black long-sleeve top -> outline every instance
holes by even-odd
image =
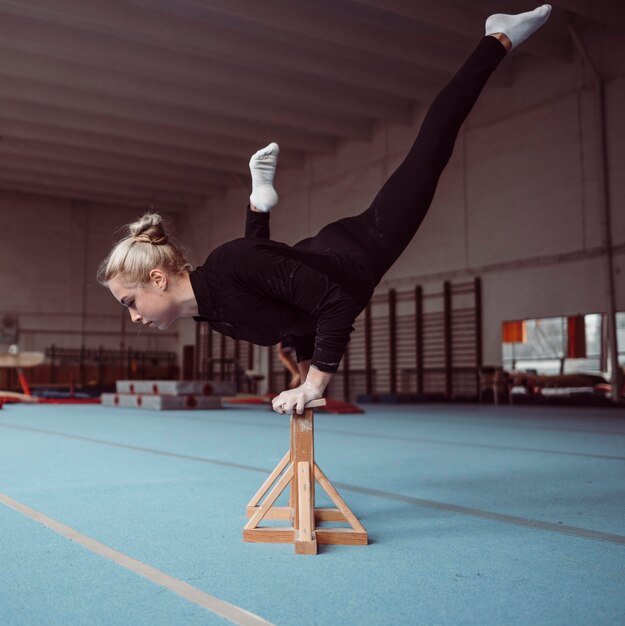
[[[316,250],[314,237],[291,246],[269,239],[269,214],[254,212],[247,208],[245,236],[216,247],[203,264],[190,273],[191,284],[198,304],[199,315],[193,319],[209,321],[213,329],[227,336],[265,346],[274,345],[288,336],[292,338],[298,361],[312,359],[311,365],[324,372],[335,373],[349,341],[354,321],[371,297],[374,285],[372,273],[360,254],[331,249]]]

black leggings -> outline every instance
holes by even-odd
[[[331,250],[358,253],[371,266],[377,283],[401,254],[413,237],[424,218],[432,201],[439,178],[451,155],[459,129],[470,112],[487,80],[506,54],[505,46],[492,36],[486,36],[445,88],[438,95],[430,106],[415,142],[404,160],[383,186],[368,209],[358,215],[341,219],[326,226],[316,235],[293,246],[322,250]]]

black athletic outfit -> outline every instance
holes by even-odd
[[[269,214],[247,211],[245,237],[221,245],[210,254],[205,263],[189,274],[198,305],[199,315],[195,320],[208,320],[214,330],[230,337],[266,346],[276,344],[288,337],[292,338],[298,361],[312,359],[311,365],[325,372],[334,373],[338,367],[353,328],[353,322],[366,305],[379,281],[412,239],[430,205],[440,176],[451,155],[458,132],[490,75],[506,54],[505,47],[497,39],[487,36],[480,43],[462,67],[432,103],[415,142],[405,159],[384,185],[369,208],[359,215],[341,219],[326,226],[315,236],[301,241],[292,246],[269,239]]]

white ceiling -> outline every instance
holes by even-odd
[[[280,142],[284,166],[302,164],[307,154],[331,154],[342,140],[367,140],[376,121],[409,123],[415,105],[428,102],[455,70],[483,32],[484,17],[493,12],[516,12],[534,8],[530,1],[507,0],[0,0],[0,188],[71,198],[146,207],[177,209],[202,204],[205,198],[235,184],[247,184],[247,162],[251,153],[272,140]],[[564,0],[556,2],[549,24],[518,51],[517,60],[522,54],[538,55],[555,64],[572,62],[572,47],[566,26],[567,20],[590,20],[625,29],[625,14],[621,0]],[[503,89],[514,77],[513,57],[496,76]]]

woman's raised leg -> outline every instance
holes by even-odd
[[[471,110],[491,74],[505,56],[508,48],[516,46],[545,22],[551,9],[548,4],[533,11],[518,15],[494,15],[487,19],[486,26],[487,34],[457,73],[431,104],[415,142],[404,160],[383,186],[368,209],[359,215],[341,220],[359,239],[370,244],[376,276],[380,279],[410,242],[424,218],[431,203],[439,178],[451,155],[459,129]]]

